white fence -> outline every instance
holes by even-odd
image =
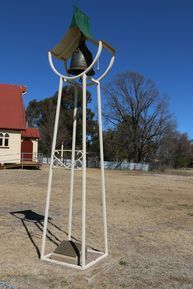
[[[115,162],[105,161],[104,164],[105,169],[112,169],[129,170],[139,170],[148,171],[149,169],[149,164],[147,163],[132,163],[124,161],[125,162]]]
[[[124,170],[132,170],[147,171],[151,168],[150,167],[149,163],[134,163],[125,161],[121,162],[104,161],[104,167],[105,169]],[[100,162],[92,159],[88,159],[87,163],[87,167],[92,168],[99,168],[100,166]],[[71,167],[71,159],[63,159],[63,163],[67,166]],[[50,162],[50,158],[46,157],[43,157],[43,163],[45,164],[49,164]],[[55,161],[55,166],[60,166],[60,162],[56,163],[56,159]]]

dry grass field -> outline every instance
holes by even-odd
[[[18,289],[79,289],[86,288],[101,289],[105,288],[112,289],[128,288],[133,289],[193,289],[193,173],[175,174],[147,173],[120,171],[105,171],[106,179],[108,214],[108,230],[109,236],[110,258],[123,257],[116,265],[98,275],[91,284],[84,281],[85,272],[75,271],[59,265],[55,265],[40,261],[39,254],[41,246],[42,220],[29,220],[28,216],[44,215],[45,202],[48,173],[48,168],[44,167],[40,170],[0,170],[0,281],[6,281],[9,286],[13,286]],[[67,219],[67,209],[69,186],[69,172],[61,169],[54,169],[54,181],[49,215],[50,219],[46,251],[53,249],[57,243],[66,237]],[[100,185],[99,170],[88,169],[88,204],[87,227],[89,245],[101,249],[103,244],[101,236],[101,218]],[[74,201],[73,234],[75,238],[80,238],[80,203],[81,175],[79,170],[76,174]]]

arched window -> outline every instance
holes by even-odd
[[[9,147],[9,134],[7,133],[1,133],[0,131],[0,147]]]
[[[3,146],[3,133],[0,133],[0,147]]]
[[[4,142],[4,146],[8,147],[9,145],[9,134],[6,133],[5,135]]]

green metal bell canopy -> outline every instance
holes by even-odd
[[[71,61],[70,68],[67,68],[67,72],[72,75],[78,75],[84,71],[92,64],[93,58],[92,54],[87,47],[85,41],[89,40],[93,43],[98,46],[99,41],[94,38],[90,30],[90,24],[89,17],[81,11],[75,5],[72,19],[71,24],[68,31],[65,35],[63,39],[51,50],[51,53],[57,58],[66,62],[71,56]],[[102,45],[107,49],[114,55],[115,51],[106,41],[102,41]],[[92,67],[87,73],[88,76],[93,76],[95,73]]]

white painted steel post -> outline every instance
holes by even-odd
[[[55,119],[55,122],[54,129],[52,146],[50,163],[49,174],[48,182],[47,195],[45,212],[44,223],[43,234],[41,252],[41,259],[43,259],[45,254],[45,246],[47,229],[48,221],[49,206],[50,200],[51,190],[52,184],[53,170],[54,154],[55,152],[57,135],[59,118],[60,112],[61,99],[62,93],[63,80],[62,77],[60,77],[59,82],[59,86],[57,104]]]
[[[61,160],[63,164],[64,158],[64,146],[62,141],[61,148]]]
[[[74,173],[75,155],[76,138],[76,134],[77,116],[77,105],[78,91],[78,87],[76,86],[73,88],[75,89],[74,100],[74,105],[73,124],[73,128],[72,145],[71,164],[71,173],[70,188],[69,205],[69,209],[68,228],[68,240],[71,240],[72,230],[72,213],[73,199],[74,181]]]
[[[103,143],[102,124],[101,102],[101,93],[100,82],[98,82],[97,85],[97,93],[98,111],[98,116],[99,134],[100,152],[100,157],[101,173],[102,199],[103,220],[104,232],[104,238],[105,254],[109,255],[108,254],[108,248],[107,229],[107,224],[106,205],[106,197],[105,184],[104,165],[104,160]]]
[[[83,99],[82,106],[82,119],[83,117],[82,124],[82,144],[83,156],[82,175],[82,262],[81,267],[82,265],[82,269],[84,269],[86,264],[85,256],[86,242],[86,101],[86,77],[87,77],[85,73],[84,72],[82,79],[82,88],[83,90],[82,95]]]

